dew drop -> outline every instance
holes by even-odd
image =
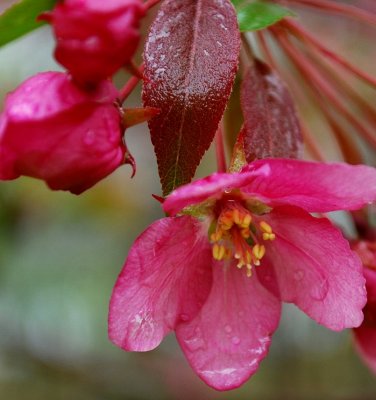
[[[302,280],[305,274],[303,270],[296,270],[294,273],[294,278],[297,282],[298,281]]]
[[[231,333],[232,331],[232,329],[230,325],[226,325],[225,328],[224,327],[226,333]]]
[[[240,338],[236,336],[234,336],[233,338],[232,336],[231,342],[235,345],[239,345],[240,343]]]
[[[205,347],[205,343],[203,339],[199,337],[195,337],[197,338],[187,339],[186,338],[185,343],[187,347],[188,347],[190,351],[196,351],[204,347]]]
[[[310,295],[313,299],[318,300],[323,300],[326,296],[328,292],[328,283],[327,281],[323,281],[312,288],[310,292]]]
[[[95,132],[92,130],[88,130],[85,134],[83,139],[84,143],[85,144],[89,146],[93,144],[95,140]]]
[[[186,314],[180,314],[180,319],[183,321],[188,321],[189,320],[189,316]]]

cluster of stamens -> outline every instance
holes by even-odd
[[[251,277],[253,266],[258,266],[266,251],[265,247],[260,241],[274,240],[275,236],[270,225],[264,221],[256,221],[249,210],[248,210],[239,203],[234,201],[226,205],[220,213],[217,219],[214,232],[209,236],[212,243],[212,252],[214,260],[230,260],[233,258],[237,260],[237,267],[240,269],[245,267],[247,276]]]

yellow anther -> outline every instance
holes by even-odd
[[[262,258],[265,254],[266,250],[264,245],[256,244],[255,245],[252,250],[252,252],[254,256],[257,260],[261,260]]]
[[[263,240],[266,240],[264,241],[268,240],[273,241],[275,238],[275,234],[273,233],[263,233]]]
[[[250,236],[250,232],[249,228],[243,228],[241,231],[241,236],[246,239],[248,239]]]
[[[234,222],[231,216],[225,215],[224,216],[220,218],[220,225],[223,230],[230,230],[234,224]]]
[[[260,227],[263,232],[271,234],[273,231],[272,232],[272,227],[266,222],[265,221],[261,221],[259,225],[260,225]]]
[[[241,258],[237,264],[237,268],[241,269],[241,268],[245,265],[243,260]]]
[[[231,249],[227,248],[225,248],[225,252],[224,257],[226,259],[231,259],[232,255],[232,253]]]
[[[251,277],[252,275],[252,265],[248,264],[246,266],[247,270],[246,273],[247,277]]]
[[[225,247],[222,245],[218,245],[216,242],[213,246],[212,250],[213,258],[219,261],[223,259],[226,251]]]
[[[244,228],[248,228],[250,225],[252,221],[252,218],[250,214],[246,214],[243,219],[240,225],[240,227]]]
[[[232,215],[233,220],[235,223],[235,224],[239,225],[241,223],[240,214],[238,209],[234,209]]]
[[[219,241],[222,237],[223,231],[220,229],[216,231],[217,232],[212,233],[210,237],[211,241],[215,242]]]

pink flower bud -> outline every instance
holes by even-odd
[[[0,115],[0,180],[11,180],[23,175],[45,180],[50,188],[56,190],[68,190],[78,195],[112,172],[124,162],[126,148],[122,141],[121,116],[115,102],[118,94],[116,88],[108,81],[104,81],[91,91],[84,91],[73,83],[69,75],[58,72],[47,72],[38,74],[28,79],[6,98],[3,114]]]
[[[57,42],[55,57],[59,63],[66,67],[77,81],[84,84],[94,84],[114,74],[117,70],[130,61],[136,50],[140,38],[139,29],[139,22],[145,13],[143,3],[139,0],[65,0],[57,5],[50,16]]]

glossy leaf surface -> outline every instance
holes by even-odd
[[[302,152],[302,136],[298,119],[291,96],[287,88],[278,75],[270,69],[268,65],[256,59],[254,65],[246,72],[242,85],[241,96],[241,100],[244,118],[244,127],[243,131],[244,139],[244,148],[247,162],[268,157],[299,158]]]
[[[285,17],[294,15],[293,12],[277,4],[263,1],[255,1],[251,3],[244,0],[232,0],[237,10],[237,14],[239,26],[241,32],[252,31],[263,29],[278,22]]]
[[[56,2],[56,0],[22,0],[5,10],[0,16],[0,47],[42,26],[45,22],[37,21],[37,18],[41,13],[52,9]]]
[[[155,107],[161,110],[160,114],[149,122],[152,141],[156,152],[160,177],[164,195],[168,194],[175,188],[191,180],[202,156],[212,141],[229,97],[237,69],[240,41],[235,10],[229,0],[166,0],[162,4],[157,16],[150,29],[144,53],[145,71],[145,81],[143,91],[144,106]]]

